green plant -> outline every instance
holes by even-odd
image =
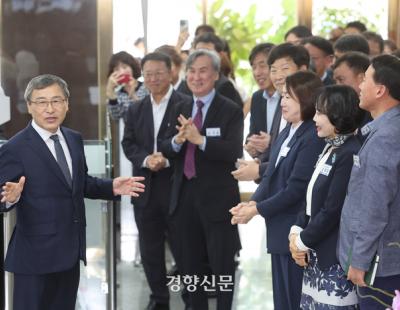
[[[231,57],[235,70],[235,75],[247,89],[253,91],[254,83],[248,60],[249,54],[252,48],[258,43],[265,42],[281,43],[287,30],[295,25],[295,7],[294,0],[282,0],[281,11],[268,20],[257,21],[256,17],[257,9],[257,4],[251,4],[246,12],[238,12],[231,9],[226,6],[226,1],[222,0],[215,0],[210,6],[207,13],[208,17],[207,23],[213,26],[220,37],[228,41],[231,51]]]

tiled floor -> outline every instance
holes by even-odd
[[[239,227],[243,247],[240,257],[240,264],[237,273],[237,288],[235,291],[234,303],[232,309],[241,310],[268,310],[273,309],[272,294],[272,287],[270,269],[270,260],[265,248],[265,224],[262,218],[258,217],[253,219],[250,223]],[[149,292],[144,273],[141,267],[134,267],[133,263],[119,263],[117,269],[117,280],[118,284],[117,299],[118,310],[140,310],[144,309],[148,301]],[[170,305],[172,310],[176,310],[185,309],[179,293],[172,293]],[[215,299],[210,299],[210,310],[215,310]]]

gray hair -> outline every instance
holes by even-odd
[[[212,63],[212,66],[215,71],[219,73],[221,64],[220,58],[218,54],[214,51],[205,49],[199,49],[195,50],[191,53],[189,55],[186,62],[186,71],[192,66],[196,59],[202,56],[206,56],[210,58]]]
[[[67,84],[64,80],[57,76],[49,74],[45,74],[32,78],[28,84],[24,94],[24,98],[26,102],[30,102],[33,91],[38,89],[42,89],[46,88],[55,84],[59,85],[59,86],[63,92],[66,99],[68,99],[70,95]]]

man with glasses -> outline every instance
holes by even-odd
[[[83,260],[86,265],[86,228],[84,198],[112,200],[122,195],[138,196],[137,192],[143,192],[144,185],[138,182],[144,177],[120,177],[113,180],[96,178],[88,175],[81,134],[61,126],[69,109],[69,91],[65,81],[55,75],[42,75],[31,79],[24,94],[28,109],[33,118],[30,124],[0,148],[0,185],[2,189],[0,211],[7,211],[16,207],[17,216],[16,225],[8,247],[4,270],[14,273],[14,289],[13,310],[74,310],[79,282],[79,261]]]
[[[160,141],[164,138],[165,132],[168,126],[169,116],[175,105],[184,102],[190,102],[190,97],[176,92],[171,84],[172,80],[171,60],[166,54],[155,52],[146,55],[142,60],[141,64],[143,72],[145,86],[151,92],[145,98],[129,107],[122,145],[126,156],[133,164],[133,175],[145,176],[146,193],[138,198],[131,198],[134,206],[135,218],[139,233],[140,252],[145,273],[151,292],[149,304],[146,309],[151,310],[160,310],[169,309],[169,295],[165,264],[165,244],[168,227],[168,211],[170,198],[172,170],[169,162],[160,151]]]

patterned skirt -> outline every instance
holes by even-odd
[[[359,309],[355,285],[350,282],[339,264],[332,265],[328,270],[322,270],[318,267],[316,254],[314,251],[310,251],[309,264],[304,270],[303,280],[301,301],[300,305],[302,310],[352,310]]]

